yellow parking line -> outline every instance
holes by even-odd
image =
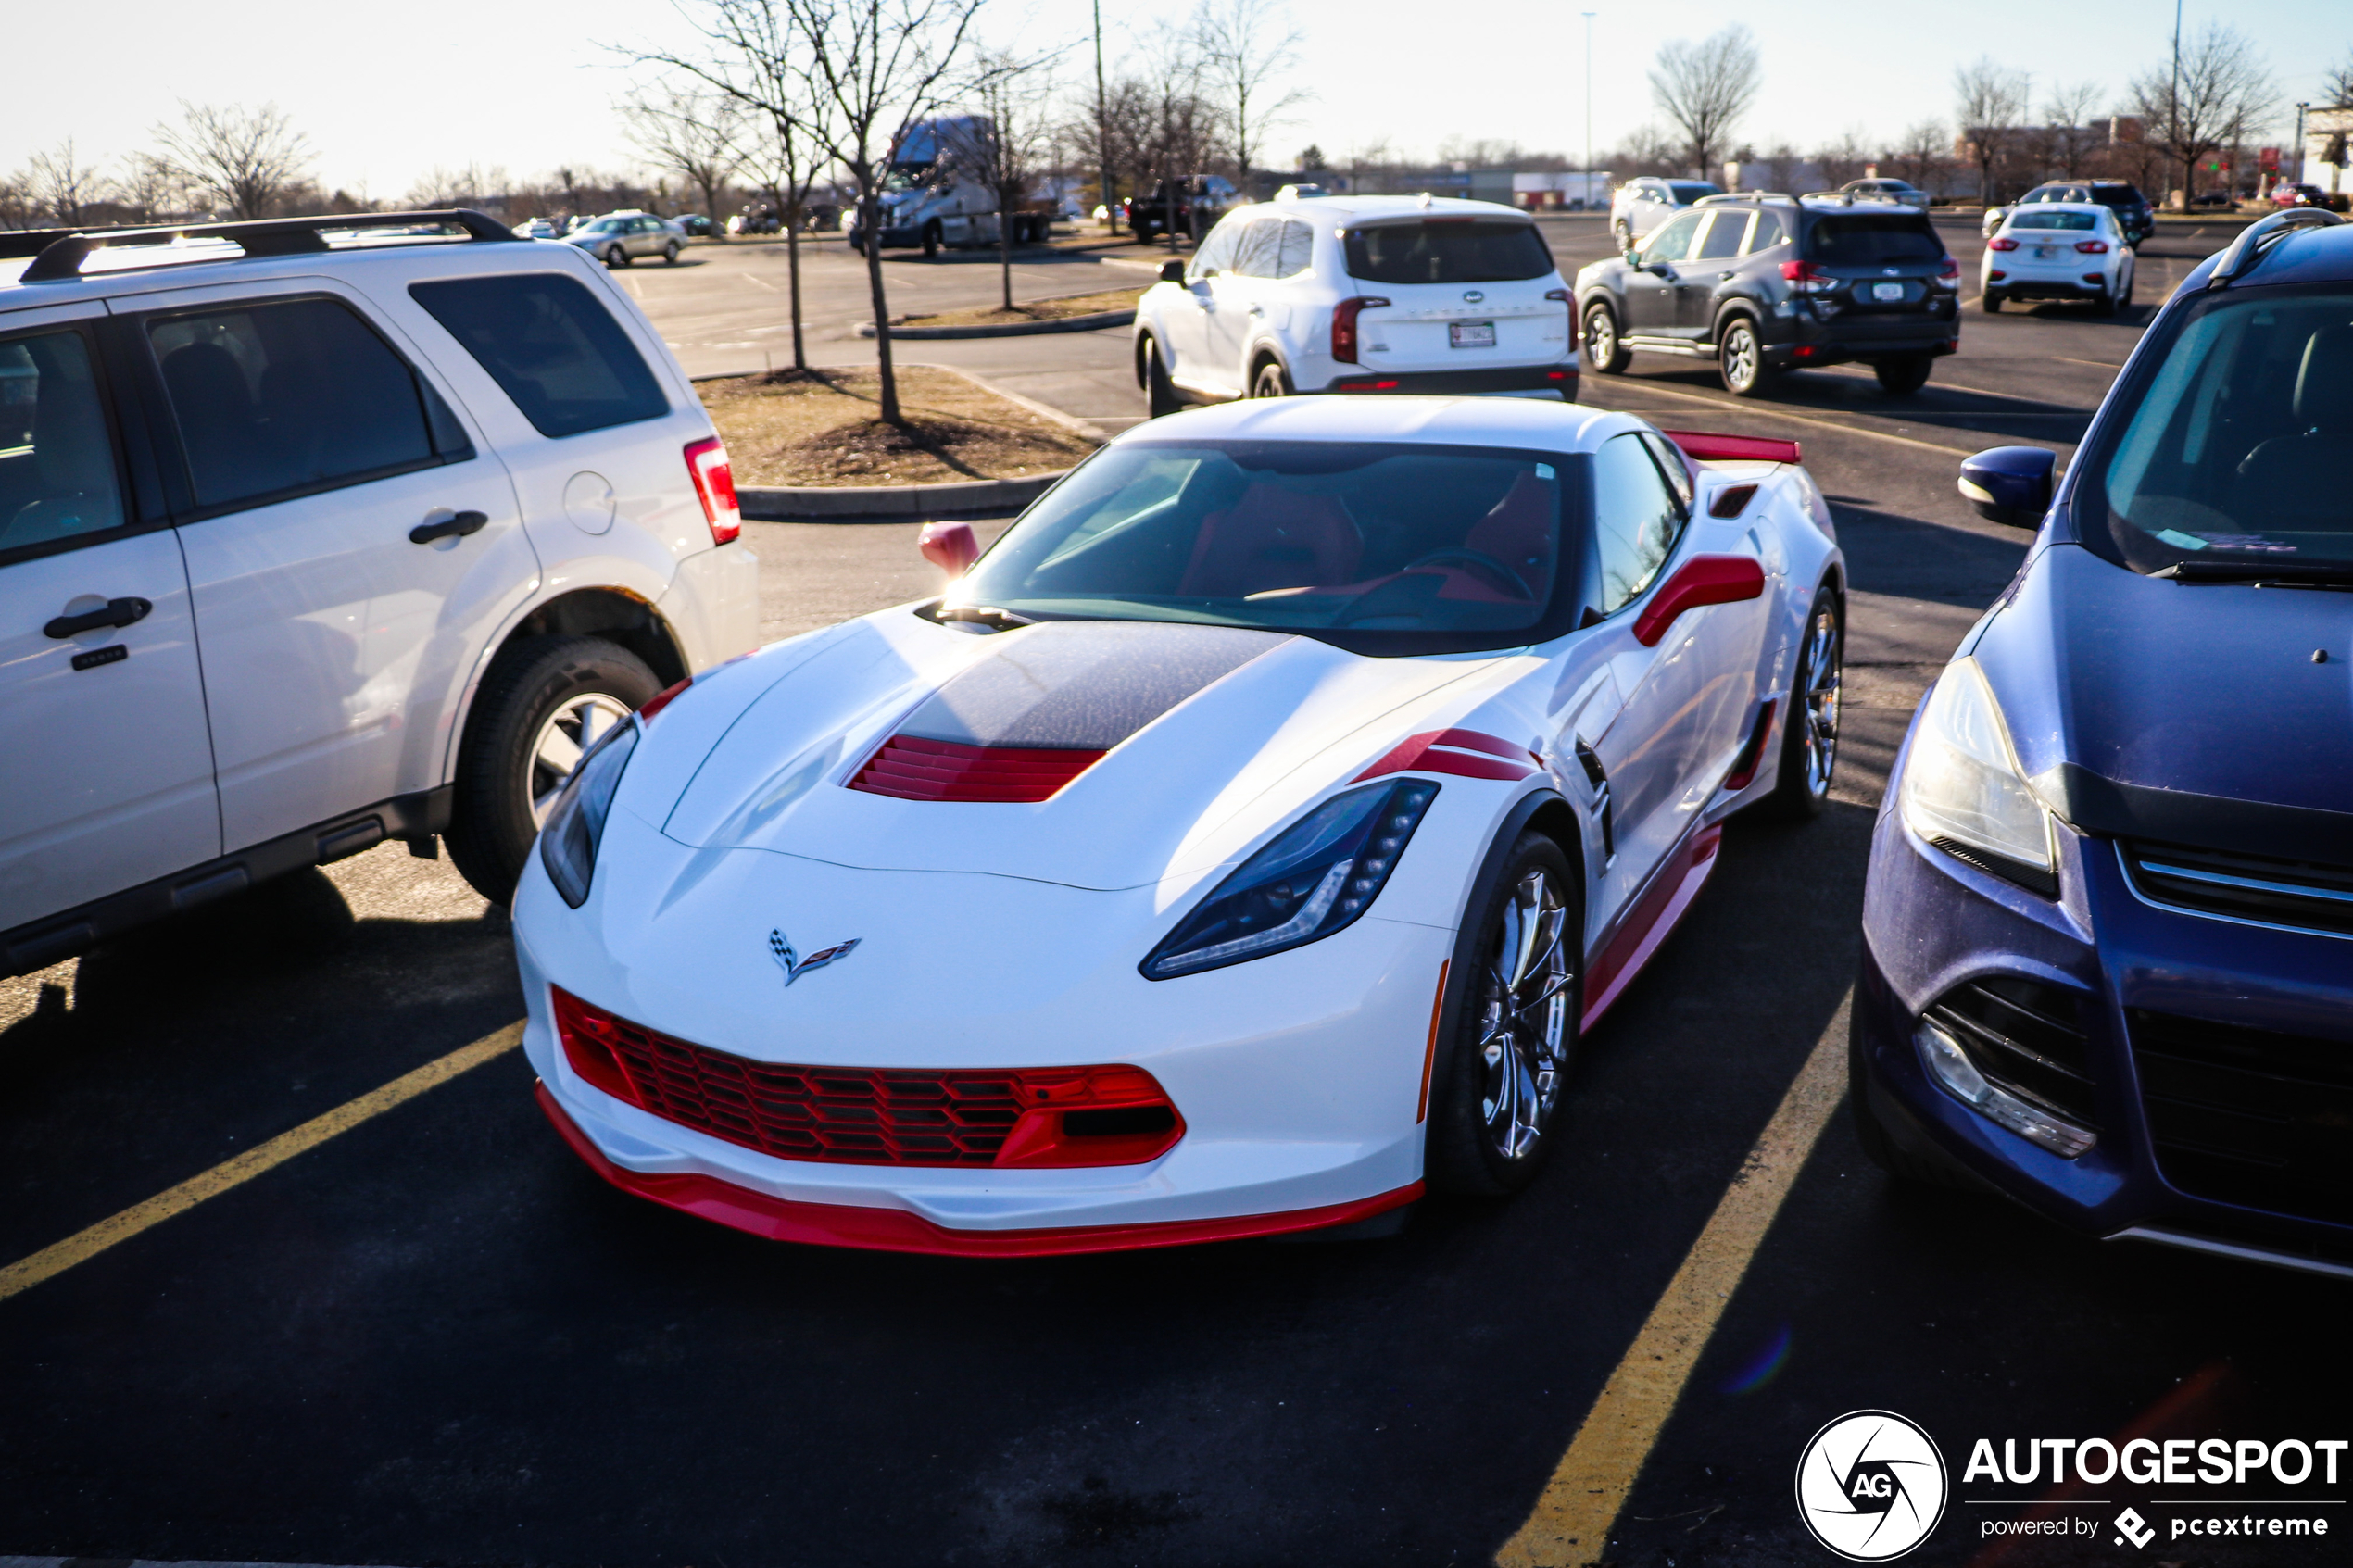
[[[169,1189],[0,1270],[0,1299],[5,1299],[54,1276],[155,1225],[189,1210],[467,1071],[514,1048],[522,1041],[522,1022],[517,1022],[321,1115]]]
[[[1802,1167],[1843,1097],[1850,992],[1796,1076],[1774,1115],[1582,1424],[1528,1519],[1495,1556],[1499,1568],[1565,1568],[1601,1562],[1617,1518],[1706,1344]]]

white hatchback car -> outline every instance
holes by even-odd
[[[14,741],[0,758],[0,972],[23,972],[64,959],[124,928],[395,837],[431,856],[445,838],[459,869],[486,897],[506,899],[559,786],[583,750],[659,692],[755,645],[758,562],[743,544],[727,457],[689,383],[635,305],[584,252],[526,242],[478,213],[283,220],[184,230],[0,233],[0,703]]]
[[[1501,204],[1414,196],[1315,197],[1240,207],[1223,219],[1187,262],[1171,261],[1139,302],[1134,335],[1136,373],[1155,418],[1193,404],[1302,393],[1512,394],[1575,399],[1578,371],[1568,290],[1532,219]]]
[[[1725,194],[1720,186],[1709,182],[1640,176],[1615,189],[1611,200],[1611,223],[1614,239],[1621,249],[1628,247],[1671,217],[1709,196]]]
[[[1981,297],[1983,310],[1997,313],[2007,301],[2046,300],[2088,301],[2101,315],[2112,315],[2132,303],[2135,257],[2111,208],[2097,204],[2039,202],[2013,207],[1987,245],[1981,264]]]

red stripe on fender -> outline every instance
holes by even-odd
[[[1725,555],[1698,555],[1685,561],[1652,596],[1634,624],[1634,635],[1644,646],[1655,646],[1685,610],[1710,605],[1745,601],[1762,596],[1766,584],[1761,564],[1752,557]]]
[[[623,1190],[690,1214],[775,1241],[950,1256],[1019,1258],[1148,1248],[1262,1236],[1350,1224],[1412,1203],[1425,1191],[1422,1181],[1353,1202],[1277,1213],[1202,1220],[1044,1229],[985,1231],[950,1229],[900,1209],[809,1203],[779,1198],[700,1173],[653,1174],[630,1171],[611,1163],[564,1111],[543,1082],[535,1090],[539,1104],[564,1140],[598,1174]]]
[[[1695,461],[1743,460],[1794,464],[1803,462],[1800,442],[1708,433],[1664,431],[1660,433]]]
[[[1537,771],[1531,760],[1536,755],[1528,749],[1485,733],[1451,729],[1416,734],[1400,743],[1351,782],[1361,782],[1409,770],[1508,782],[1528,778]]]
[[[1694,834],[1671,865],[1661,872],[1617,931],[1589,966],[1587,994],[1589,1000],[1579,1028],[1589,1031],[1621,994],[1680,922],[1713,869],[1721,834],[1721,825],[1712,824]]]

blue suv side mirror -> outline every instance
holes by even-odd
[[[1957,487],[1981,517],[2007,525],[2031,529],[2038,527],[2053,498],[2056,454],[2043,447],[2006,446],[1984,450],[1963,460]]]

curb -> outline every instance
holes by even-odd
[[[993,326],[935,327],[893,327],[888,334],[892,341],[908,341],[1011,337],[1093,331],[1133,323],[1136,310],[1126,309],[1088,314],[1046,321],[1011,323]],[[875,334],[873,322],[860,322],[854,331],[860,338],[872,339]]]
[[[738,487],[737,495],[741,515],[750,521],[812,522],[900,522],[993,517],[1026,507],[1069,470],[1024,478],[903,485],[848,486]]]

